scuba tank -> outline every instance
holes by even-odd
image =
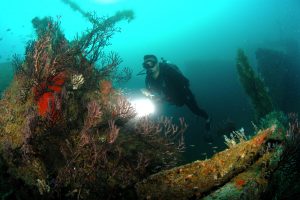
[[[161,62],[164,63],[170,64],[170,62],[162,57],[161,58]]]
[[[174,69],[179,73],[182,74],[181,70],[178,68],[179,67],[173,64],[168,60],[167,60],[162,57],[161,58],[161,63],[167,64],[168,66]]]

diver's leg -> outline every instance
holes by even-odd
[[[186,91],[188,92],[187,94],[185,103],[186,105],[194,114],[203,118],[204,118],[206,121],[209,117],[206,111],[200,108],[197,103],[194,96],[190,90]]]
[[[190,110],[196,115],[202,117],[206,120],[205,122],[205,126],[206,130],[210,130],[210,120],[209,116],[205,110],[200,108],[197,103],[194,96],[190,90],[188,90],[185,103]]]

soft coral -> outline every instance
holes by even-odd
[[[61,72],[56,75],[50,78],[46,81],[44,81],[39,84],[33,88],[33,91],[38,108],[38,114],[43,117],[47,117],[53,122],[55,122],[59,119],[61,111],[61,103],[62,99],[61,95],[62,91],[62,88],[65,82],[66,77],[65,72]]]

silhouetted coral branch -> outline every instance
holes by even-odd
[[[106,77],[111,77],[116,70],[118,66],[122,61],[122,60],[118,54],[113,52],[110,52],[106,58],[101,59],[101,65],[98,71],[99,71],[101,77],[105,78]]]
[[[60,0],[64,3],[68,5],[75,11],[77,11],[90,21],[92,23],[98,23],[98,21],[94,19],[93,15],[92,15],[89,13],[84,11],[79,5],[74,2],[70,0]],[[124,18],[128,20],[129,21],[133,19],[133,12],[130,10],[124,10],[126,11],[121,11],[116,13],[114,17],[111,17],[107,20],[110,21],[118,21]]]
[[[114,16],[107,18],[100,18],[95,15],[96,14],[91,14],[89,15],[89,19],[92,23],[93,24],[93,28],[86,33],[88,34],[83,35],[78,42],[81,52],[84,52],[84,56],[88,58],[89,58],[90,63],[94,63],[98,60],[100,56],[103,56],[103,48],[109,45],[109,40],[115,32],[119,31],[119,29],[115,28],[115,24],[120,21],[126,19],[129,21],[134,18],[133,17],[133,12],[131,11],[120,11],[122,12],[117,12]]]

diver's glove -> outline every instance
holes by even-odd
[[[155,96],[151,91],[145,88],[141,89],[142,94],[151,99],[152,98]]]
[[[205,122],[205,129],[208,131],[210,131],[211,125],[211,119],[209,118],[207,118]]]

